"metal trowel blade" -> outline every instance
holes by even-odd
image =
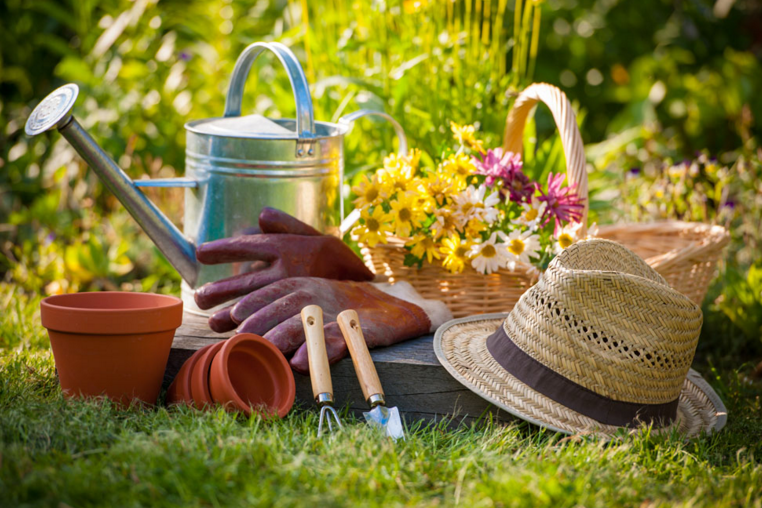
[[[395,440],[402,438],[404,440],[404,429],[400,415],[397,407],[388,408],[382,405],[378,405],[369,412],[363,412],[366,421],[371,425],[383,429],[388,436]]]

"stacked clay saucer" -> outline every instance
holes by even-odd
[[[255,413],[267,416],[276,415],[282,418],[287,414],[293,405],[295,397],[295,383],[292,371],[286,359],[274,345],[258,335],[243,333],[226,340],[205,346],[194,353],[182,366],[168,390],[166,399],[168,404],[188,404],[200,409],[207,409],[219,404],[231,411],[240,411],[248,415]]]

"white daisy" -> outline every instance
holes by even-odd
[[[486,223],[491,224],[497,220],[499,212],[495,207],[500,201],[500,197],[498,192],[494,192],[486,197],[487,186],[481,185],[478,189],[473,186],[469,186],[464,190],[453,197],[454,204],[456,205],[456,210],[453,215],[460,229],[463,228],[469,220],[476,219]]]
[[[455,206],[455,210],[453,216],[459,228],[464,227],[467,222],[473,218],[476,218],[476,210],[481,204],[477,190],[472,186],[468,186],[466,189],[453,196],[453,202]]]
[[[502,266],[506,265],[507,251],[504,245],[500,243],[496,244],[496,233],[492,233],[489,239],[472,247],[471,254],[473,258],[471,264],[474,269],[481,273],[488,274],[495,272]]]
[[[454,232],[458,226],[458,222],[454,216],[453,212],[451,210],[444,208],[437,208],[434,212],[436,219],[431,225],[431,229],[434,234],[434,240],[443,236],[448,236]]]
[[[500,203],[500,194],[496,191],[486,197],[487,186],[481,185],[477,192],[481,206],[477,206],[476,210],[480,220],[488,224],[491,224],[496,221],[499,215],[499,211],[494,207]]]
[[[557,255],[580,239],[579,237],[579,231],[582,226],[581,221],[576,223],[569,223],[565,226],[555,235],[556,239],[553,252]]]
[[[529,257],[538,258],[540,249],[541,249],[539,236],[533,233],[529,230],[523,232],[517,229],[506,236],[503,232],[500,233],[505,243],[503,245],[505,246],[508,260],[507,266],[512,272],[515,268],[517,263],[530,264]]]
[[[533,196],[531,203],[523,203],[521,207],[525,208],[520,217],[511,221],[516,224],[528,227],[532,231],[537,230],[540,222],[545,212],[547,204],[545,201],[540,201],[537,196]]]

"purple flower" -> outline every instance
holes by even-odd
[[[629,172],[630,174],[635,176],[639,174],[641,170],[641,168],[639,167],[634,167],[629,170]]]
[[[181,51],[179,54],[179,59],[185,61],[189,61],[191,58],[191,54],[185,51]]]
[[[516,202],[527,201],[535,193],[536,187],[522,171],[523,165],[520,154],[509,152],[503,153],[502,147],[488,150],[480,159],[474,157],[473,161],[478,174],[487,176],[485,183],[488,187],[492,187],[499,179],[502,183],[501,194],[510,194],[510,200]]]
[[[554,176],[551,172],[548,177],[548,185],[547,194],[541,191],[541,195],[538,199],[547,203],[545,214],[545,225],[552,219],[555,220],[555,225],[556,231],[562,228],[564,222],[578,222],[581,220],[584,207],[581,201],[583,201],[575,191],[573,186],[561,187],[566,175],[560,174]]]

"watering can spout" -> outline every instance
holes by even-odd
[[[27,121],[25,129],[26,133],[31,136],[56,128],[96,173],[110,191],[114,194],[189,285],[194,288],[198,274],[198,265],[195,246],[146,196],[84,129],[70,113],[78,94],[78,87],[73,84],[67,84],[48,95],[34,110]]]

